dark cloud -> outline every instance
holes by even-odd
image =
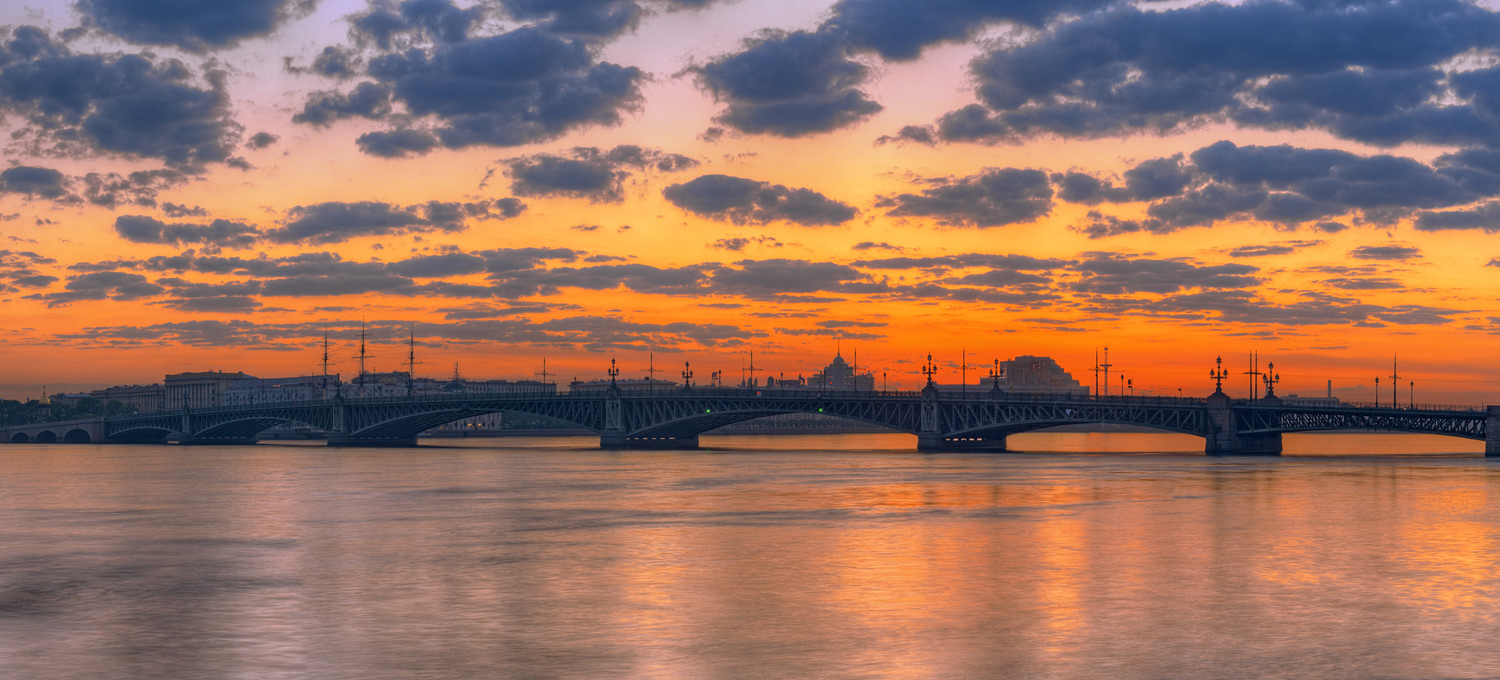
[[[387,85],[363,81],[347,94],[331,91],[316,92],[309,96],[301,112],[293,116],[293,122],[309,124],[316,126],[325,126],[342,119],[358,117],[379,121],[391,112],[390,102],[391,90]]]
[[[168,202],[163,202],[160,207],[163,213],[170,217],[178,218],[185,217],[202,217],[208,215],[208,211],[199,206],[189,206]]]
[[[389,235],[442,231],[453,232],[464,228],[462,221],[453,221],[443,209],[443,204],[402,208],[384,202],[364,201],[351,203],[332,202],[296,207],[289,211],[283,227],[266,231],[265,235],[270,241],[286,243],[330,244],[364,236]]]
[[[1400,289],[1406,287],[1398,279],[1384,277],[1367,277],[1361,278],[1351,277],[1322,280],[1318,283],[1341,290],[1377,290]]]
[[[695,68],[699,84],[727,107],[715,120],[722,124],[744,132],[793,137],[829,131],[856,123],[883,109],[857,87],[868,77],[868,67],[850,58],[847,44],[836,34],[798,31],[791,33],[772,32],[747,41],[743,50]]]
[[[361,135],[356,141],[362,152],[374,156],[385,158],[398,158],[410,155],[422,155],[437,147],[440,143],[436,136],[428,131],[405,128],[399,128],[394,130],[369,132]]]
[[[721,268],[714,272],[712,286],[714,293],[764,299],[789,294],[817,293],[838,290],[848,283],[866,280],[868,276],[849,266],[833,263],[786,259],[746,260],[733,263],[738,268]]]
[[[20,193],[47,199],[57,199],[69,196],[68,179],[63,173],[54,169],[29,166],[15,166],[0,172],[0,192]]]
[[[500,4],[510,16],[518,20],[539,22],[541,27],[551,33],[589,38],[606,38],[634,29],[646,10],[641,4],[632,0],[501,0]],[[670,8],[705,6],[709,0],[680,0],[660,3]]]
[[[1185,320],[1201,320],[1232,324],[1272,324],[1286,326],[1354,325],[1368,327],[1377,327],[1388,324],[1403,325],[1435,325],[1449,323],[1453,315],[1464,314],[1464,310],[1410,304],[1387,306],[1364,303],[1358,299],[1312,291],[1299,292],[1291,301],[1280,302],[1267,300],[1248,290],[1206,290],[1198,292],[1173,294],[1151,299],[1131,298],[1099,298],[1081,308],[1082,312],[1096,314],[1139,314]]]
[[[58,281],[58,277],[49,275],[34,274],[12,278],[13,283],[19,286],[31,288],[38,288],[48,286]]]
[[[1390,245],[1386,246],[1360,246],[1350,251],[1349,256],[1356,259],[1369,260],[1407,260],[1421,257],[1419,248],[1405,246]]]
[[[461,10],[449,0],[406,0],[399,3],[377,3],[373,8],[350,17],[353,34],[361,41],[374,42],[382,51],[395,48],[398,39],[407,44],[417,42],[458,43],[468,39],[470,31],[486,16],[486,6],[481,3]]]
[[[608,150],[591,147],[575,147],[566,156],[538,154],[505,160],[513,193],[524,196],[560,195],[589,199],[596,202],[618,202],[624,199],[624,182],[634,171],[645,170],[673,172],[695,167],[700,163],[688,157],[630,145],[621,145]]]
[[[1181,155],[1145,161],[1125,172],[1126,188],[1132,201],[1148,201],[1160,198],[1179,195],[1192,182],[1192,176],[1183,168]]]
[[[1326,218],[1359,212],[1365,221],[1389,224],[1417,210],[1465,205],[1500,190],[1500,155],[1478,148],[1441,156],[1432,164],[1385,154],[1365,156],[1335,149],[1312,149],[1289,146],[1239,146],[1223,141],[1193,151],[1185,164],[1179,157],[1149,160],[1125,172],[1126,187],[1116,187],[1080,173],[1052,176],[1063,185],[1063,197],[1085,203],[1158,200],[1148,208],[1148,220],[1126,220],[1090,212],[1088,224],[1074,228],[1094,238],[1141,231],[1165,233],[1192,226],[1208,226],[1225,219],[1256,219],[1288,227],[1309,223],[1328,233],[1346,228]],[[1462,221],[1460,212],[1426,214],[1449,214]]]
[[[803,188],[791,188],[766,182],[718,174],[704,175],[685,183],[671,185],[663,190],[663,196],[674,205],[698,215],[743,224],[762,224],[775,221],[785,221],[806,226],[838,225],[853,219],[859,213],[854,207],[829,198],[818,192]]]
[[[30,251],[13,251],[0,248],[0,292],[7,293],[17,292],[22,288],[40,288],[48,286],[57,281],[57,277],[40,273],[36,267],[55,264],[55,260]]]
[[[722,324],[675,323],[655,324],[602,316],[575,316],[537,321],[525,318],[499,319],[469,319],[446,323],[423,323],[420,328],[425,341],[496,344],[521,344],[591,351],[625,348],[672,350],[743,344],[745,340],[766,335],[761,331]],[[58,335],[58,340],[80,343],[123,342],[166,346],[175,345],[285,349],[287,341],[320,341],[329,330],[335,339],[347,342],[357,339],[362,331],[374,337],[405,341],[409,321],[344,321],[321,323],[256,323],[237,319],[233,320],[199,320],[135,326],[104,326],[83,328],[82,332]]]
[[[934,217],[941,223],[953,226],[992,227],[1033,221],[1051,212],[1053,192],[1047,174],[1039,170],[1010,168],[998,169],[991,168],[977,175],[928,181],[932,185],[920,194],[902,194],[891,197],[882,197],[877,203],[878,207],[890,208],[887,214],[894,216]]]
[[[1133,200],[1131,191],[1123,187],[1119,187],[1091,175],[1078,172],[1053,173],[1051,181],[1059,187],[1058,197],[1065,201],[1084,204],[1096,204],[1102,202],[1124,202]]]
[[[1325,241],[1292,241],[1276,244],[1240,246],[1228,250],[1228,254],[1232,257],[1261,257],[1287,255],[1309,247],[1323,245]]]
[[[144,275],[125,272],[111,271],[102,271],[70,276],[64,290],[59,292],[29,295],[25,297],[44,301],[50,307],[65,306],[77,301],[100,300],[130,301],[160,295],[165,290],[160,286],[149,282]]]
[[[362,61],[356,52],[347,48],[332,46],[326,46],[314,60],[309,69],[314,73],[327,77],[341,79],[353,78],[358,75],[358,69]]]
[[[1462,210],[1423,212],[1418,215],[1415,222],[1415,228],[1420,231],[1471,230],[1482,230],[1489,233],[1500,231],[1500,201],[1489,201],[1470,209]]]
[[[84,155],[98,153],[158,159],[175,166],[229,161],[241,129],[230,117],[223,73],[210,70],[202,86],[185,64],[174,60],[155,61],[137,54],[77,54],[38,28],[25,25],[11,30],[9,40],[0,45],[0,113],[13,113],[28,124],[15,135],[31,154]]]
[[[712,247],[737,252],[741,251],[752,242],[750,239],[742,237],[721,239],[709,245]]]
[[[485,258],[467,253],[456,252],[437,255],[413,257],[405,260],[388,264],[387,270],[399,275],[416,278],[441,278],[481,273],[487,270],[487,262]]]
[[[1261,282],[1253,275],[1260,270],[1256,267],[1239,264],[1201,265],[1185,259],[1164,259],[1132,258],[1111,253],[1090,253],[1088,258],[1070,267],[1083,276],[1071,286],[1074,291],[1110,295],[1121,295],[1137,293],[1170,293],[1193,288],[1206,289],[1241,289],[1253,287]]]
[[[927,45],[970,38],[992,22],[1010,22],[1038,27],[1059,14],[1084,13],[1110,4],[1112,0],[1028,0],[1000,2],[989,0],[941,0],[934,2],[911,2],[904,0],[841,0],[817,31],[767,32],[746,42],[741,50],[695,68],[701,86],[727,105],[716,121],[740,131],[794,137],[847,127],[878,113],[883,108],[859,88],[867,80],[869,68],[855,58],[859,53],[872,51],[888,60],[914,60]],[[881,137],[876,143],[903,142],[934,144],[934,131],[921,126],[906,126],[893,136]]]
[[[1095,239],[1140,232],[1159,233],[1167,233],[1175,229],[1155,218],[1141,220],[1123,219],[1092,210],[1087,213],[1085,223],[1071,226],[1071,230],[1084,234],[1091,239]]]
[[[150,217],[134,215],[120,215],[114,221],[114,229],[124,239],[138,243],[181,245],[186,244],[202,244],[220,247],[245,248],[254,245],[262,235],[259,229],[249,225],[220,219],[205,225],[182,223],[168,224]]]
[[[127,174],[91,172],[84,175],[80,180],[83,186],[83,199],[91,204],[112,209],[123,206],[156,207],[156,197],[159,192],[180,186],[200,176],[196,170],[177,168],[157,168],[159,169],[134,171]],[[72,197],[60,200],[72,203]]]
[[[247,141],[247,146],[255,150],[263,149],[275,144],[280,138],[276,135],[262,131],[251,136]]]
[[[966,253],[958,255],[919,257],[902,257],[868,260],[860,260],[853,263],[857,267],[872,269],[918,269],[934,271],[941,271],[953,269],[983,267],[993,269],[1024,271],[1038,271],[1059,269],[1077,263],[1071,260],[1051,258],[1038,258],[1030,256],[1009,254]]]
[[[191,52],[205,52],[233,46],[246,39],[269,35],[282,21],[309,13],[315,4],[314,0],[217,0],[210,2],[166,3],[150,0],[76,0],[75,7],[83,17],[85,25],[106,31],[133,43],[175,46]]]
[[[893,0],[839,0],[822,30],[842,34],[856,49],[873,51],[889,60],[907,60],[916,58],[924,48],[935,43],[964,40],[973,36],[989,22],[1011,22],[1039,28],[1058,14],[1083,14],[1109,5],[1114,0],[1014,0],[1006,2],[987,0],[941,0],[916,3]]]
[[[1465,52],[1493,48],[1500,29],[1500,15],[1467,0],[1392,0],[1364,3],[1311,0],[1254,0],[1238,4],[1205,3],[1164,11],[1121,3],[1106,11],[1055,24],[1032,41],[1007,43],[972,64],[981,104],[954,111],[940,119],[936,131],[949,142],[983,139],[1017,141],[1041,134],[1081,137],[1172,131],[1228,117],[1241,125],[1273,129],[1320,128],[1349,139],[1386,146],[1409,142],[1467,146],[1500,146],[1493,132],[1496,119],[1492,84],[1497,77],[1486,68],[1447,76],[1438,69]]]
[[[935,146],[938,141],[931,127],[923,126],[908,125],[903,127],[894,135],[884,135],[876,139],[876,145],[881,145],[893,143],[914,143],[926,146]]]
[[[520,28],[499,35],[448,42],[381,55],[370,60],[366,73],[392,90],[392,100],[404,105],[406,113],[417,118],[433,117],[437,123],[429,132],[446,148],[462,148],[479,145],[509,147],[551,140],[573,130],[592,125],[613,125],[621,121],[622,113],[633,109],[641,100],[639,85],[645,75],[640,69],[595,61],[585,41],[564,39],[535,28]],[[372,153],[400,148],[412,153],[422,151],[412,145],[396,145],[378,137],[368,137],[361,147]]]
[[[529,207],[519,199],[512,197],[497,199],[495,202],[495,208],[500,219],[507,219],[516,217],[520,215]]]
[[[866,241],[855,244],[851,249],[858,251],[877,250],[904,251],[905,247],[893,245],[885,242],[879,242]]]

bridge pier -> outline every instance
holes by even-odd
[[[617,431],[613,432],[607,431],[600,436],[600,448],[606,450],[624,450],[628,449],[649,450],[694,450],[699,448],[699,440],[697,435],[662,437],[632,437]]]
[[[1004,453],[1008,450],[1005,435],[988,435],[980,436],[948,437],[935,433],[920,433],[918,437],[917,451],[926,453],[945,452]]]
[[[1491,405],[1487,407],[1485,450],[1485,457],[1489,458],[1493,457],[1500,458],[1500,405]]]
[[[1206,401],[1212,431],[1206,435],[1205,454],[1212,456],[1280,456],[1282,452],[1282,440],[1280,432],[1245,434],[1238,433],[1238,422],[1230,405],[1230,398],[1220,390],[1209,396]]]

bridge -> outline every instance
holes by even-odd
[[[545,416],[596,432],[604,449],[696,449],[701,434],[732,423],[779,414],[808,413],[855,420],[914,435],[918,451],[1005,452],[1008,435],[1064,425],[1115,423],[1203,437],[1209,455],[1280,455],[1284,433],[1357,430],[1434,434],[1486,441],[1486,457],[1500,457],[1500,405],[1479,409],[1410,407],[1302,406],[1289,404],[1271,394],[1255,401],[1232,400],[1220,390],[1206,398],[1128,397],[1016,394],[995,389],[967,393],[941,392],[930,382],[922,391],[812,391],[803,389],[685,388],[658,391],[610,389],[569,394],[441,395],[394,398],[341,399],[168,411],[87,420],[7,426],[0,430],[0,442],[50,442],[252,444],[260,431],[283,424],[311,426],[331,433],[328,443],[334,446],[416,446],[418,434],[443,424],[482,414],[505,413]]]

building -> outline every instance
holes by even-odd
[[[435,381],[425,381],[413,380],[408,372],[403,371],[380,372],[372,372],[360,374],[342,387],[342,397],[347,398],[388,398],[429,393],[434,393]],[[421,382],[422,391],[418,391],[418,382]]]
[[[134,406],[137,413],[146,413],[164,410],[165,398],[165,388],[162,384],[117,386],[92,391],[90,395],[105,402],[112,401]]]
[[[988,375],[992,370],[998,373],[998,388],[1006,393],[1025,394],[1048,394],[1088,396],[1091,389],[1077,381],[1052,358],[1043,356],[1022,355],[1009,360],[988,366],[976,365],[973,370],[979,377],[965,388],[962,384],[937,384],[936,388],[943,392],[986,392],[996,385],[996,379]]]
[[[232,406],[321,400],[334,398],[338,391],[339,379],[337,375],[327,376],[318,375],[282,378],[249,378],[234,381],[221,393],[221,405]]]
[[[60,393],[51,395],[49,398],[51,404],[68,407],[75,407],[81,399],[92,397],[89,393]]]
[[[793,379],[771,377],[766,379],[766,387],[780,389],[802,389],[822,391],[872,391],[875,387],[875,376],[868,372],[860,373],[858,367],[850,364],[838,353],[832,361],[821,371],[805,379],[801,377]]]
[[[666,380],[626,379],[613,382],[621,391],[670,391],[678,388],[678,383]],[[573,380],[569,386],[570,393],[581,393],[602,392],[610,387],[612,383],[608,380],[593,380],[587,381]]]
[[[164,380],[165,400],[165,410],[174,410],[184,408],[208,408],[222,405],[223,394],[233,383],[254,378],[241,372],[206,371],[208,372],[190,372],[167,375]]]
[[[501,380],[487,380],[483,381],[457,381],[463,384],[462,392],[469,395],[512,395],[517,394],[550,395],[557,393],[557,385],[553,383],[544,383],[539,381],[523,380],[519,381]]]

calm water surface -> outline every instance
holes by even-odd
[[[1010,439],[1023,455],[916,455],[906,435],[704,438],[706,451],[605,453],[583,439],[474,440],[405,450],[344,450],[288,445],[213,448],[0,445],[0,679],[227,678],[1481,678],[1500,674],[1500,463],[1474,457],[1477,443],[1425,437],[1354,435],[1288,437],[1284,459],[1204,458],[1199,439],[1166,435],[1033,434]]]

